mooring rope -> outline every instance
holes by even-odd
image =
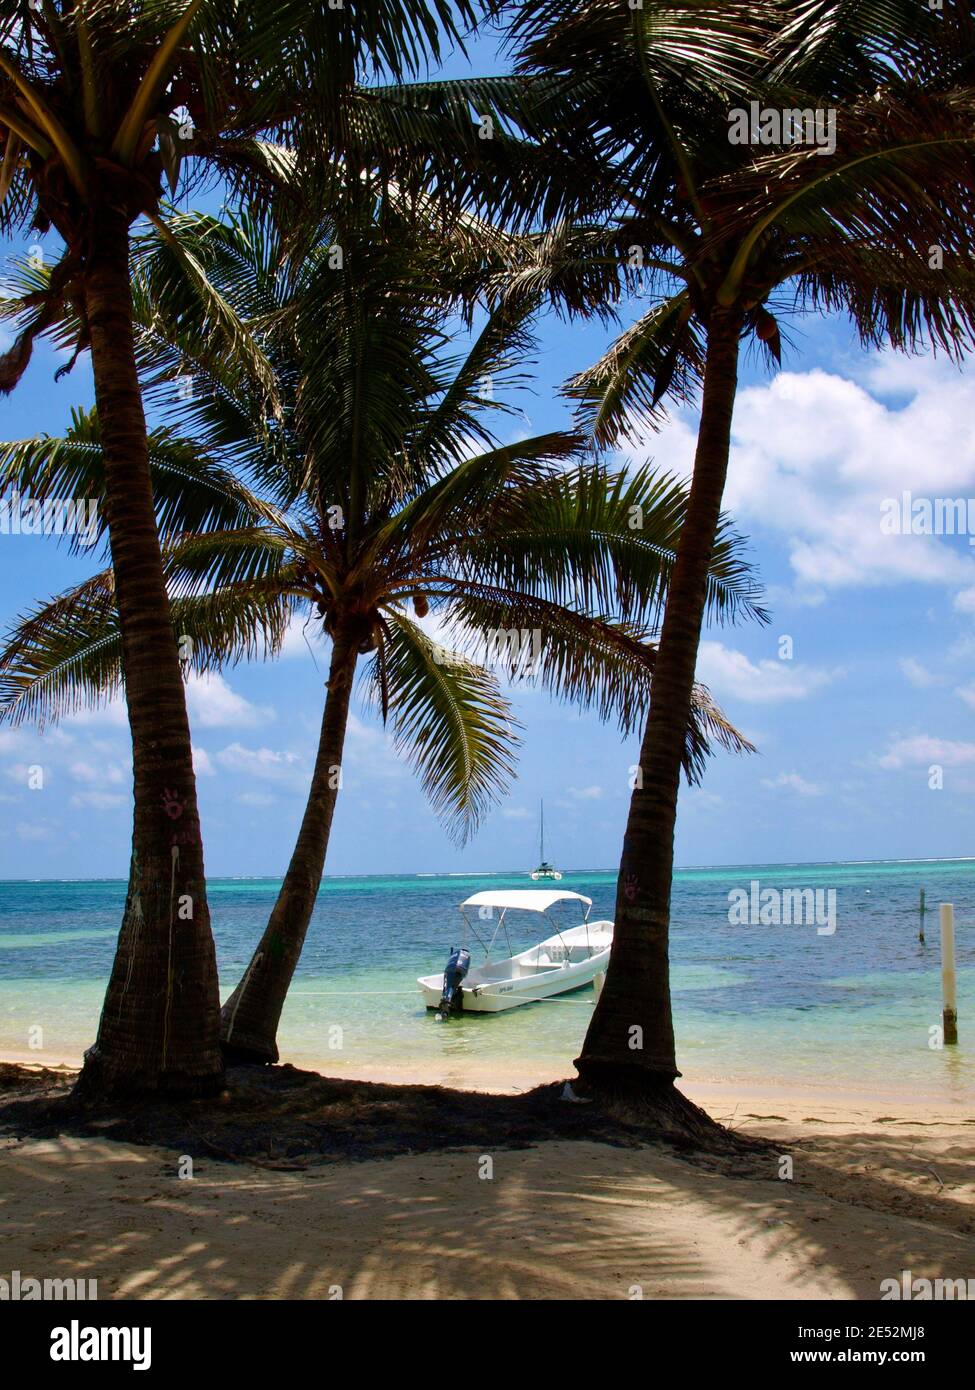
[[[415,995],[416,991],[408,990],[368,991],[295,991],[289,991],[289,997],[347,997]],[[518,995],[519,1002],[555,1002],[593,1007],[591,1003],[581,1000],[574,1000],[564,999],[552,996],[541,996],[537,997]]]

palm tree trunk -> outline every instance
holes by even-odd
[[[320,887],[339,784],[353,679],[357,660],[357,638],[339,629],[334,633],[330,671],[318,749],[307,802],[295,848],[267,927],[237,988],[223,1006],[220,1030],[227,1062],[273,1063],[278,1060],[276,1033],[288,989],[297,965]]]
[[[219,1044],[219,990],[205,887],[205,873],[184,688],[164,578],[150,478],[145,420],[135,358],[129,273],[129,234],[126,214],[107,207],[94,215],[85,293],[105,474],[104,497],[121,630],[125,690],[133,752],[134,820],[128,893],[118,944],[95,1044],[87,1052],[79,1087],[88,1096],[153,1091],[185,1095],[210,1093],[224,1084]]]
[[[678,789],[706,599],[707,580],[727,471],[741,323],[738,311],[715,310],[711,315],[698,441],[685,521],[682,525],[654,670],[651,703],[640,755],[641,783],[633,791],[619,872],[613,945],[606,980],[576,1064],[584,1081],[596,1089],[668,1096],[677,1076],[669,977],[669,918]]]

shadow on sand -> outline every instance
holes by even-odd
[[[826,1136],[794,1145],[795,1180],[775,1177],[782,1144],[746,1142],[724,1156],[692,1156],[646,1138],[593,1107],[565,1104],[554,1086],[514,1098],[414,1087],[339,1082],[287,1068],[233,1074],[225,1101],[83,1113],[66,1106],[63,1074],[14,1074],[0,1069],[0,1150],[7,1179],[0,1187],[6,1264],[29,1274],[98,1279],[101,1297],[558,1299],[878,1297],[880,1279],[901,1272],[965,1275],[972,1272],[971,1214],[948,1195],[907,1194],[884,1175],[883,1136],[845,1136],[833,1151]],[[946,1190],[966,1166],[962,1154],[940,1159]],[[192,1181],[181,1180],[186,1154],[194,1157]]]

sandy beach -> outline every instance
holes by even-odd
[[[620,1147],[587,1139],[398,1155],[391,1158],[333,1162],[301,1171],[197,1157],[191,1179],[179,1178],[180,1155],[170,1149],[73,1134],[41,1139],[0,1136],[0,1203],[5,1268],[40,1277],[95,1278],[100,1298],[558,1298],[877,1299],[883,1280],[902,1276],[975,1279],[975,1115],[963,1106],[934,1107],[905,1098],[786,1094],[686,1084],[687,1092],[727,1126],[770,1140],[792,1167],[777,1159],[762,1166],[687,1159],[662,1146]],[[520,1088],[511,1074],[485,1089]]]

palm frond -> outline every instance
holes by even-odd
[[[664,396],[685,404],[694,399],[703,376],[705,349],[701,329],[693,319],[688,292],[682,291],[654,307],[627,330],[611,346],[596,364],[572,378],[565,393],[581,401],[578,417],[597,445],[604,446],[617,442],[620,436],[641,444],[648,426],[657,429]]]
[[[513,595],[485,584],[471,584],[451,597],[450,618],[473,660],[495,660],[510,680],[535,683],[559,700],[595,711],[602,720],[615,720],[626,737],[643,727],[652,694],[652,677],[656,651],[645,629],[522,594]],[[696,687],[685,741],[684,770],[689,782],[698,781],[714,743],[734,752],[754,752],[754,747],[726,718],[703,687]]]
[[[109,569],[17,618],[7,633],[0,654],[0,719],[16,724],[26,721],[43,725],[86,707],[91,707],[118,691],[121,685],[121,634],[118,626],[113,572]]]
[[[533,481],[517,489],[453,540],[461,572],[466,578],[486,580],[512,592],[536,593],[554,602],[602,613],[617,613],[652,630],[659,625],[688,501],[688,484],[647,464],[634,470],[613,472],[600,462],[585,462],[575,468]],[[746,541],[735,530],[729,516],[721,517],[710,564],[706,604],[709,617],[716,622],[767,621],[761,588],[746,557]]]
[[[124,690],[121,638],[112,570],[106,570],[18,618],[9,630],[0,653],[0,721],[36,723],[43,727],[79,710],[98,706]],[[206,673],[245,659],[268,659],[279,653],[293,610],[293,601],[278,585],[256,581],[174,598],[170,607],[186,672]]]
[[[184,533],[238,528],[259,524],[268,515],[264,502],[232,474],[199,450],[191,440],[180,438],[166,427],[151,430],[148,437],[149,461],[160,533],[164,538]],[[44,436],[0,443],[0,492],[15,490],[34,499],[70,499],[92,503],[97,512],[97,525],[93,534],[70,533],[66,538],[71,549],[86,548],[106,534],[107,522],[104,512],[104,467],[97,411],[72,410],[71,425],[63,437]]]
[[[466,535],[487,524],[506,492],[550,475],[555,466],[578,455],[582,442],[578,435],[558,431],[486,450],[462,461],[444,476],[438,468],[430,485],[400,506],[376,532],[370,542],[369,554],[410,552],[417,556],[430,547],[441,552],[449,546],[449,538],[458,533]]]
[[[513,712],[493,673],[442,647],[402,613],[390,608],[386,613],[386,638],[383,645],[383,675],[396,746],[415,765],[434,810],[461,843],[467,842],[492,804],[504,796],[514,775],[514,753],[519,741],[513,720]]]

